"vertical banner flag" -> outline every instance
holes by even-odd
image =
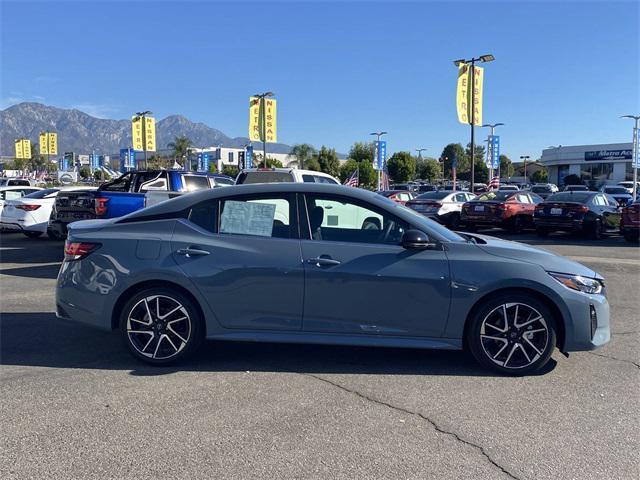
[[[495,169],[499,167],[500,159],[499,161],[500,152],[499,145],[500,147],[499,136],[489,135],[488,150],[488,156],[487,160],[486,165],[489,168]]]
[[[377,154],[375,169],[378,170],[384,170],[386,162],[386,141],[381,140],[377,142],[376,150]]]
[[[459,68],[456,96],[456,102],[458,119],[460,123],[471,124],[471,107],[472,99],[471,76],[471,65],[461,64]],[[482,125],[483,87],[483,67],[474,67],[474,74],[473,98],[474,104],[474,125],[478,126]]]
[[[132,119],[132,145],[134,150],[141,151],[143,150],[142,127],[142,121],[141,117],[133,116]]]
[[[48,154],[52,155],[56,155],[58,154],[57,147],[57,133],[53,132],[48,132]]]
[[[22,139],[22,151],[23,157],[21,158],[30,159],[31,157],[31,144],[30,140],[26,139]]]
[[[250,169],[248,168],[253,168],[253,146],[249,144],[246,148],[245,164],[245,168]]]
[[[149,117],[145,117],[145,133],[146,151],[156,152],[156,135],[155,118]]]
[[[249,139],[252,141],[261,141],[266,140],[266,142],[273,143],[277,142],[277,102],[275,99],[265,98],[264,103],[265,112],[262,111],[262,103],[259,97],[251,96],[249,104]],[[262,139],[263,123],[264,116],[266,139]]]
[[[261,117],[260,100],[258,97],[252,96],[249,103],[249,139],[252,141],[261,141]]]
[[[44,133],[40,133],[39,138],[39,150],[41,155],[45,155],[49,154],[49,146],[48,133],[46,132]]]
[[[15,141],[15,157],[18,159],[22,159],[26,157],[24,157],[23,148],[23,139],[19,139]]]

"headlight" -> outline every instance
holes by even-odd
[[[551,276],[568,288],[585,293],[592,294],[598,294],[602,292],[603,288],[602,282],[598,280],[578,275],[573,275],[549,272]]]

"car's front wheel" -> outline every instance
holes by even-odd
[[[179,362],[194,353],[200,345],[204,336],[203,320],[192,300],[185,295],[169,289],[154,287],[138,292],[126,303],[121,312],[120,319],[120,330],[127,348],[137,358],[151,364],[164,365]]]
[[[22,232],[26,237],[31,238],[36,238],[40,237],[43,233],[44,232],[32,231],[24,231]]]
[[[524,375],[533,373],[541,369],[549,360],[556,344],[556,325],[552,314],[546,305],[530,294],[504,294],[487,301],[476,310],[467,329],[466,343],[473,355],[480,364],[502,373],[512,375]]]

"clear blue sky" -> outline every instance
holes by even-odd
[[[469,127],[456,122],[454,59],[492,52],[497,60],[486,65],[484,121],[507,123],[500,129],[502,150],[513,159],[525,153],[536,159],[546,146],[630,141],[632,123],[618,119],[619,114],[640,113],[640,2],[547,2],[455,2],[232,2],[151,1],[141,2],[15,2],[2,0],[2,108],[20,101],[37,101],[60,107],[75,107],[104,118],[127,118],[135,110],[151,109],[159,119],[176,112],[215,127],[232,136],[246,135],[248,95],[271,89],[279,99],[279,141],[292,144],[303,142],[334,147],[344,153],[354,141],[367,140],[369,131],[388,130],[389,151],[428,147],[428,154],[438,156],[447,142],[469,142]],[[487,129],[476,130],[480,144]]]

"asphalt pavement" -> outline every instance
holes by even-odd
[[[151,368],[130,357],[117,334],[106,333],[55,319],[53,289],[62,254],[62,243],[43,239],[29,240],[18,234],[0,234],[0,357],[2,385],[0,407],[0,478],[186,478],[276,478],[501,479],[637,479],[640,475],[640,249],[615,236],[598,242],[560,234],[541,240],[532,235],[500,235],[552,250],[587,264],[605,277],[612,309],[612,342],[593,352],[572,353],[568,359],[556,352],[549,367],[540,375],[521,378],[502,377],[482,369],[461,352],[265,344],[208,342],[197,356],[181,367]]]

